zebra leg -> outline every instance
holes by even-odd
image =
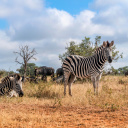
[[[98,93],[99,81],[101,78],[102,73],[98,75],[96,79],[96,93],[98,96]]]
[[[68,84],[69,88],[69,95],[72,96],[71,91],[71,86],[75,79],[75,75],[71,74],[70,77]]]
[[[91,79],[93,83],[94,91],[94,96],[96,93],[96,77],[91,77]]]
[[[64,95],[66,95],[66,87],[68,83],[69,77],[71,73],[69,72],[64,72]]]

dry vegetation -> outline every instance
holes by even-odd
[[[103,76],[100,82],[99,95],[95,96],[93,93],[93,87],[91,82],[82,83],[78,82],[72,85],[72,91],[73,97],[67,96],[63,96],[63,85],[56,84],[51,82],[46,83],[40,82],[39,84],[29,83],[25,83],[23,86],[24,94],[25,94],[23,98],[14,98],[0,97],[0,128],[6,127],[15,128],[64,128],[68,128],[73,127],[71,128],[101,127],[99,128],[106,127],[128,127],[128,78],[123,76]],[[67,90],[68,92],[68,87]]]

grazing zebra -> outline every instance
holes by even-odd
[[[15,96],[17,97],[18,94],[20,98],[21,97],[24,95],[22,89],[22,84],[23,78],[19,76],[21,75],[17,74],[13,74],[15,75],[7,76],[1,80],[0,87],[0,95],[5,95],[6,94],[10,96],[10,97]]]
[[[95,52],[92,56],[88,57],[86,57],[75,55],[68,56],[64,61],[62,66],[64,73],[64,95],[66,95],[66,86],[68,83],[69,89],[69,95],[71,95],[72,97],[71,90],[71,86],[73,82],[76,77],[81,78],[91,77],[91,79],[93,83],[94,90],[94,94],[98,94],[98,91],[99,81],[101,77],[104,67],[105,61],[106,63],[107,59],[110,64],[112,61],[112,51],[111,47],[113,46],[114,42],[113,40],[110,44],[107,40],[107,42],[103,42],[103,45],[95,50]]]

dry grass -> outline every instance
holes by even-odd
[[[72,92],[73,96],[71,98],[68,94],[68,86],[67,89],[67,94],[64,98],[63,93],[63,85],[59,85],[51,82],[46,83],[40,82],[39,84],[29,83],[25,83],[25,85],[23,85],[24,94],[25,94],[23,98],[14,98],[16,97],[10,98],[5,97],[7,96],[1,97],[0,98],[0,127],[8,127],[12,128],[13,127],[26,128],[30,127],[34,128],[39,127],[45,128],[43,127],[92,127],[96,125],[96,124],[92,125],[91,123],[90,125],[91,119],[89,119],[90,120],[89,124],[82,123],[88,120],[86,115],[90,113],[89,118],[97,111],[106,112],[110,113],[113,112],[119,112],[128,108],[128,78],[123,76],[103,76],[100,82],[99,92],[99,96],[95,96],[93,92],[93,88],[92,83],[88,82],[84,83],[77,83],[73,84],[72,88]],[[100,121],[100,126],[103,127],[108,127],[109,125],[101,123]],[[94,113],[91,111],[95,109]],[[102,119],[103,117],[106,119],[103,115]],[[124,119],[123,122],[125,122]],[[116,125],[111,125],[114,126]]]

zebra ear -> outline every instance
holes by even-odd
[[[16,74],[16,78],[19,80],[20,79],[20,75],[18,74]]]
[[[114,42],[115,41],[111,41],[110,45],[109,46],[109,47],[113,46]]]
[[[23,83],[25,79],[23,75],[21,78],[22,78],[21,80]]]
[[[103,44],[104,48],[105,47],[107,46],[107,42],[104,41]]]

